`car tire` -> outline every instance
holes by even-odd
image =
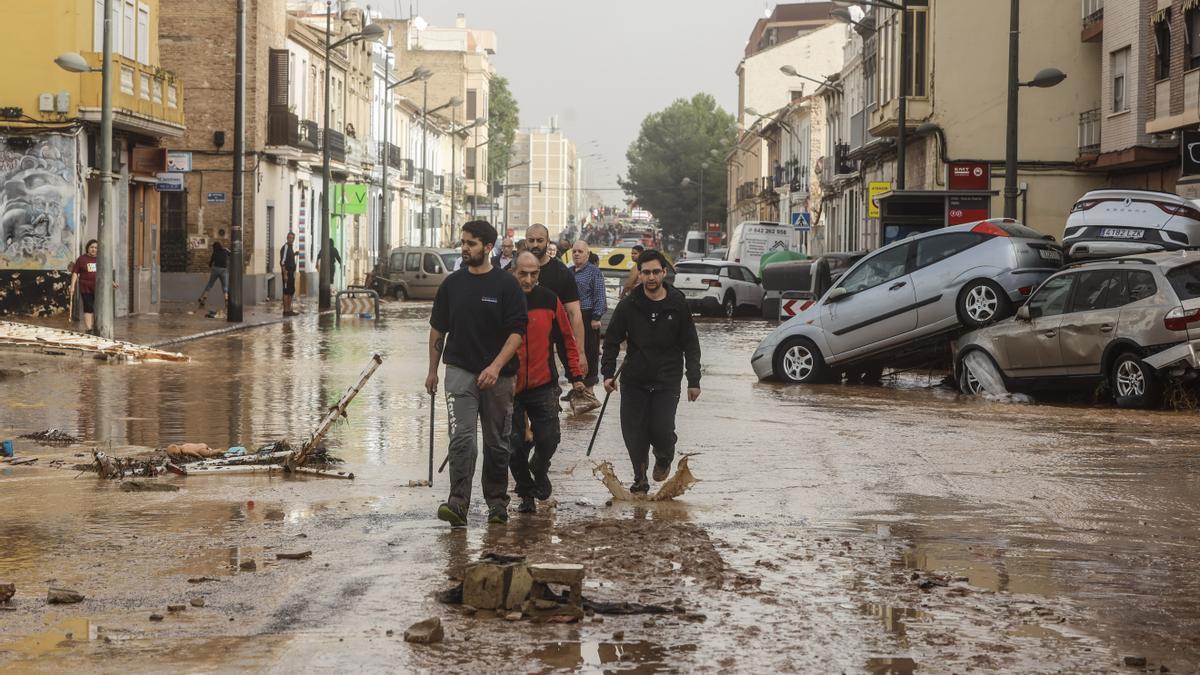
[[[408,301],[408,294],[402,286],[396,285],[392,290],[392,296],[395,300],[404,301]]]
[[[1110,383],[1114,397],[1118,406],[1124,408],[1154,408],[1158,406],[1162,396],[1162,384],[1155,370],[1132,352],[1127,352],[1118,356],[1113,364],[1110,376]]]
[[[966,284],[960,292],[956,304],[958,319],[962,325],[970,329],[978,329],[1008,317],[1012,312],[1012,304],[1003,289],[993,282],[986,280],[976,280]]]
[[[736,299],[732,292],[727,292],[723,300],[721,307],[721,315],[727,319],[731,319],[736,315],[737,309]]]
[[[982,385],[966,365],[965,362],[960,361],[959,365],[958,382],[957,382],[960,393],[971,396],[981,395],[985,393]]]
[[[800,384],[814,384],[823,383],[827,377],[828,369],[818,348],[807,338],[793,338],[784,342],[777,350],[774,357],[773,369],[777,377],[784,382]]]

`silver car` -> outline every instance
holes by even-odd
[[[1171,193],[1131,189],[1104,189],[1087,192],[1073,205],[1064,230],[1063,247],[1068,260],[1095,259],[1200,246],[1200,211],[1195,202]]]
[[[1118,404],[1124,407],[1154,407],[1162,391],[1163,369],[1194,368],[1195,351],[1188,343],[1200,339],[1200,253],[1189,251],[1155,253],[1077,264],[1048,278],[1013,318],[967,334],[956,340],[955,371],[960,388],[967,393],[981,393],[984,381],[998,372],[1001,384],[1010,391],[1025,391],[1048,386],[1091,386],[1107,377]],[[986,356],[988,361],[970,360],[976,351]]]
[[[872,370],[920,342],[963,327],[978,328],[1005,317],[1047,277],[1061,267],[1061,251],[1052,239],[1009,219],[994,219],[922,233],[872,252],[848,270],[820,300],[773,331],[759,345],[752,358],[752,366],[759,379],[776,378],[791,382],[812,383],[830,380],[837,372],[858,369]]]

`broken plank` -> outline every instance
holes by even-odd
[[[250,454],[204,460],[188,464],[186,468],[189,469],[196,467],[233,466],[247,464],[251,464],[265,460],[274,460],[286,457],[292,454],[291,451],[277,451],[275,452]]]
[[[315,448],[328,431],[339,418],[344,416],[347,407],[382,363],[382,357],[376,352],[360,374],[358,381],[346,390],[336,404],[332,406],[319,425],[297,451],[287,460],[286,464],[291,468],[301,467]]]
[[[300,560],[309,558],[313,555],[311,550],[301,551],[303,552],[291,553],[276,553],[276,559],[281,560]]]
[[[339,478],[353,480],[355,477],[353,473],[349,472],[303,467],[294,467],[291,472],[302,474],[333,478]]]
[[[252,465],[217,466],[197,467],[193,470],[190,466],[187,470],[187,476],[248,473],[270,473],[283,471],[284,467],[280,465]]]

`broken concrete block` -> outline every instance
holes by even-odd
[[[204,597],[199,597],[191,599],[190,603],[193,607],[202,608],[206,606],[206,602]]]
[[[504,569],[499,566],[485,563],[480,563],[468,566],[464,575],[463,590],[463,603],[481,609],[496,609],[502,607],[505,603],[506,598],[505,589]]]
[[[0,584],[0,602],[9,602],[15,594],[16,589],[15,584],[11,583]]]
[[[240,563],[239,568],[242,571],[257,571],[257,565],[255,560],[251,559],[252,560],[247,560]]]
[[[444,638],[444,631],[439,617],[433,617],[414,624],[407,629],[404,634],[405,641],[420,644],[427,644],[440,643]]]
[[[520,609],[529,596],[533,583],[533,579],[526,565],[517,564],[511,566],[508,576],[508,581],[505,605],[505,609],[514,610]]]
[[[529,569],[534,581],[545,583],[559,584],[570,586],[577,583],[582,583],[585,574],[583,565],[567,563],[544,563],[531,565]]]
[[[51,587],[48,591],[47,602],[50,604],[72,604],[80,602],[84,599],[84,595],[73,590],[56,588]]]
[[[168,605],[167,610],[171,613],[175,613],[182,612],[186,610],[186,606],[182,604],[174,604],[172,605]]]

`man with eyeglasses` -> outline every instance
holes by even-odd
[[[512,237],[504,237],[498,251],[493,257],[492,262],[492,266],[508,272],[515,258],[514,251],[514,243]]]
[[[626,343],[626,353],[621,372],[621,399],[620,414],[623,438],[633,466],[634,478],[630,492],[645,494],[650,490],[646,474],[651,446],[655,457],[653,479],[658,482],[666,480],[673,464],[676,443],[675,420],[680,394],[680,384],[686,372],[688,401],[695,401],[700,397],[701,355],[697,332],[686,300],[682,293],[664,281],[668,263],[662,253],[652,249],[642,252],[636,263],[640,282],[617,306],[605,336],[601,370],[605,388],[610,393],[616,389],[616,363],[622,343]]]

